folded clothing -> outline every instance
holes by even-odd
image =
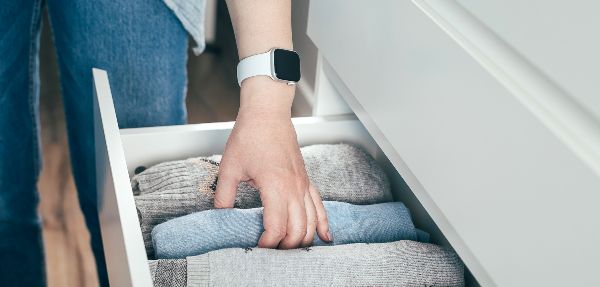
[[[158,164],[134,176],[131,181],[146,249],[149,259],[154,257],[151,239],[151,231],[156,225],[171,219],[195,212],[212,209],[217,179],[220,156],[212,156],[186,159]],[[308,176],[313,184],[319,191],[323,200],[339,201],[357,204],[370,204],[392,201],[389,182],[385,174],[372,157],[356,146],[345,144],[334,145],[313,145],[301,148]],[[239,185],[234,207],[240,208],[255,208],[261,206],[260,196],[257,190],[245,182]]]
[[[149,260],[149,266],[153,282],[153,286],[156,287],[162,286],[167,287],[183,287],[187,286],[187,260],[183,259],[176,260]]]
[[[230,248],[211,252],[203,255],[188,257],[184,259],[163,259],[150,261],[150,268],[155,287],[178,286],[342,286],[464,286],[464,267],[458,256],[452,251],[435,245],[410,241],[396,241],[396,242],[373,244],[353,244],[329,247],[316,247],[288,250],[278,250],[257,248],[251,249]]]
[[[236,247],[243,248],[256,247],[263,230],[263,207],[252,209],[217,209],[204,211],[173,219],[158,225],[152,230],[152,240],[156,258],[163,259],[183,258],[202,254],[219,249]],[[324,201],[324,206],[328,216],[329,226],[334,240],[330,243],[322,242],[316,234],[313,241],[313,246],[328,245],[336,245],[356,243],[381,243],[402,240],[424,240],[417,231],[412,222],[409,211],[401,202],[393,202],[362,206],[339,202]]]
[[[356,204],[369,204],[392,200],[389,183],[386,174],[371,156],[356,146],[347,144],[321,144],[307,146],[300,149],[308,176],[312,184],[318,189],[327,191],[327,200],[336,201],[346,201]],[[155,193],[183,193],[191,191],[201,191],[207,182],[216,185],[218,166],[221,159],[221,155],[215,155],[208,157],[201,157],[161,163],[151,167],[136,175],[131,179],[131,183],[134,195],[143,195]],[[252,197],[235,201],[240,207],[260,201],[256,189],[249,185],[242,183],[238,188],[238,192],[245,193],[251,193]]]

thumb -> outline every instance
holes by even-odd
[[[233,208],[237,192],[237,188],[240,182],[240,177],[221,166],[219,170],[219,174],[217,184],[214,200],[214,208]]]

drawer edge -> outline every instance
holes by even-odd
[[[96,152],[96,169],[97,177],[98,209],[106,262],[110,284],[114,286],[152,286],[152,281],[145,251],[139,222],[127,171],[125,159],[109,84],[107,72],[99,69],[93,69],[94,87],[94,128]]]

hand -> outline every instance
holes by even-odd
[[[218,180],[214,203],[216,208],[232,208],[235,200],[238,185],[241,181],[245,181],[259,189],[264,210],[263,221],[265,230],[259,241],[259,247],[288,249],[300,246],[309,246],[313,241],[315,230],[322,240],[328,242],[332,240],[328,225],[326,213],[318,192],[310,185],[291,120],[290,108],[293,97],[293,88],[281,83],[274,82],[270,79],[256,77],[245,80],[242,87],[240,108],[234,128],[229,138],[220,164]]]

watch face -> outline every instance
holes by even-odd
[[[275,49],[273,52],[274,69],[275,75],[277,79],[286,81],[297,82],[300,80],[300,62],[299,55],[292,51],[280,49]]]

